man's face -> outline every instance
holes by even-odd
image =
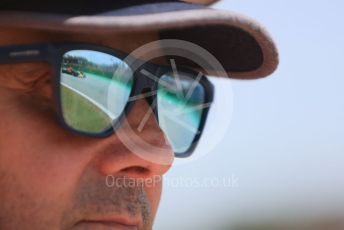
[[[29,64],[0,65],[0,112],[1,116],[0,135],[0,229],[10,230],[15,229],[56,230],[61,229],[151,229],[161,195],[161,180],[155,180],[168,170],[173,160],[173,153],[169,150],[157,157],[165,164],[158,164],[141,158],[129,151],[116,135],[102,139],[94,139],[75,135],[63,129],[56,120],[54,114],[54,107],[52,97],[49,65],[42,63]],[[61,35],[47,34],[31,31],[0,30],[0,45],[19,44],[50,41],[80,41],[110,46],[128,53],[147,42],[156,40],[158,36],[145,34],[129,35],[122,34],[108,36],[97,40],[91,39],[92,35]],[[142,139],[155,145],[169,149],[163,135],[154,118],[150,117],[143,130],[137,133]],[[133,127],[138,126],[149,107],[145,100],[138,100],[128,117],[129,124]],[[124,178],[137,179],[155,179],[153,184],[137,184],[133,186],[122,186],[118,182],[113,186],[109,186],[108,178],[119,180]],[[125,132],[126,127],[122,127],[118,132]],[[122,225],[139,225],[137,228]]]

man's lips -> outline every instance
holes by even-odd
[[[99,229],[124,230],[137,230],[140,228],[136,225],[125,225],[117,222],[109,221],[82,221],[77,224],[77,227],[79,227],[82,229],[93,229],[95,230],[99,228]]]
[[[80,221],[76,224],[76,226],[82,229],[84,227],[87,229],[98,229],[98,228],[102,229],[123,230],[138,230],[142,222],[141,222],[139,218],[132,218],[121,216],[123,217],[117,216],[107,216],[105,217],[94,217],[86,218]]]

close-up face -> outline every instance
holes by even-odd
[[[96,230],[225,229],[230,218],[235,219],[243,211],[231,212],[230,208],[237,209],[236,201],[256,211],[250,199],[238,200],[235,194],[249,194],[241,188],[250,188],[249,177],[242,176],[242,187],[237,188],[240,170],[249,173],[256,162],[245,148],[269,142],[259,131],[269,131],[257,117],[265,108],[259,104],[264,99],[251,92],[258,90],[274,98],[263,86],[275,79],[263,79],[276,71],[279,64],[279,53],[273,38],[265,28],[253,19],[238,13],[220,9],[226,0],[90,0],[84,1],[0,0],[0,230]],[[260,101],[251,106],[246,103],[254,99]],[[254,189],[247,189],[254,193],[248,197],[258,197]],[[262,125],[253,129],[252,122]],[[253,152],[262,153],[258,146]],[[249,135],[254,136],[254,142],[250,140]],[[232,203],[225,199],[229,195]],[[241,118],[245,123],[239,124]]]
[[[154,116],[150,116],[142,130],[136,132],[139,137],[155,146],[166,150],[155,156],[159,161],[151,161],[132,152],[122,143],[117,134],[128,129],[135,130],[150,107],[146,100],[137,100],[127,118],[129,127],[125,126],[119,128],[116,133],[105,138],[94,138],[77,135],[63,128],[57,120],[52,90],[52,69],[47,63],[0,64],[0,112],[1,116],[0,131],[0,229],[32,229],[36,230],[83,229],[151,229],[160,199],[162,184],[161,176],[170,168],[173,160],[173,152],[169,146]],[[129,53],[138,47],[157,38],[154,34],[114,34],[106,38],[92,39],[90,34],[81,35],[65,34],[61,35],[44,33],[35,31],[0,29],[0,46],[49,42],[85,42],[109,47]],[[123,187],[124,183],[113,183],[131,179],[140,179],[141,183]],[[154,183],[145,184],[144,180],[154,179]],[[109,177],[111,180],[113,186],[109,186]]]

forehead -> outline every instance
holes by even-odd
[[[157,31],[133,32],[110,33],[106,34],[95,34],[91,32],[87,33],[73,33],[45,31],[29,29],[7,28],[0,28],[0,46],[23,44],[37,43],[44,42],[80,42],[89,43],[107,46],[120,50],[124,52],[130,52],[143,45],[149,42],[154,41],[159,39],[159,35]]]

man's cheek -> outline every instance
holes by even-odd
[[[55,183],[52,180],[50,184],[44,182],[44,177],[38,177],[28,166],[21,163],[24,161],[12,161],[11,166],[0,165],[1,169],[0,184],[0,197],[1,207],[0,214],[1,224],[0,229],[19,229],[25,226],[25,229],[58,229],[57,227],[60,221],[59,217],[64,205],[62,204],[66,203],[66,199],[60,195],[58,186],[51,190],[51,185]],[[6,169],[6,173],[4,173],[4,169]],[[30,227],[26,225],[30,223]]]
[[[2,147],[0,157],[0,200],[2,211],[0,209],[0,219],[6,216],[8,222],[25,224],[29,223],[34,227],[31,229],[57,229],[64,212],[69,206],[78,181],[79,176],[82,172],[82,163],[79,156],[68,150],[57,146],[52,146],[45,142],[44,138],[40,138],[40,144],[38,139],[19,134],[17,138],[22,140],[16,142],[14,137],[9,137],[2,141]],[[2,229],[18,229],[15,227]],[[3,141],[8,141],[5,145]]]

